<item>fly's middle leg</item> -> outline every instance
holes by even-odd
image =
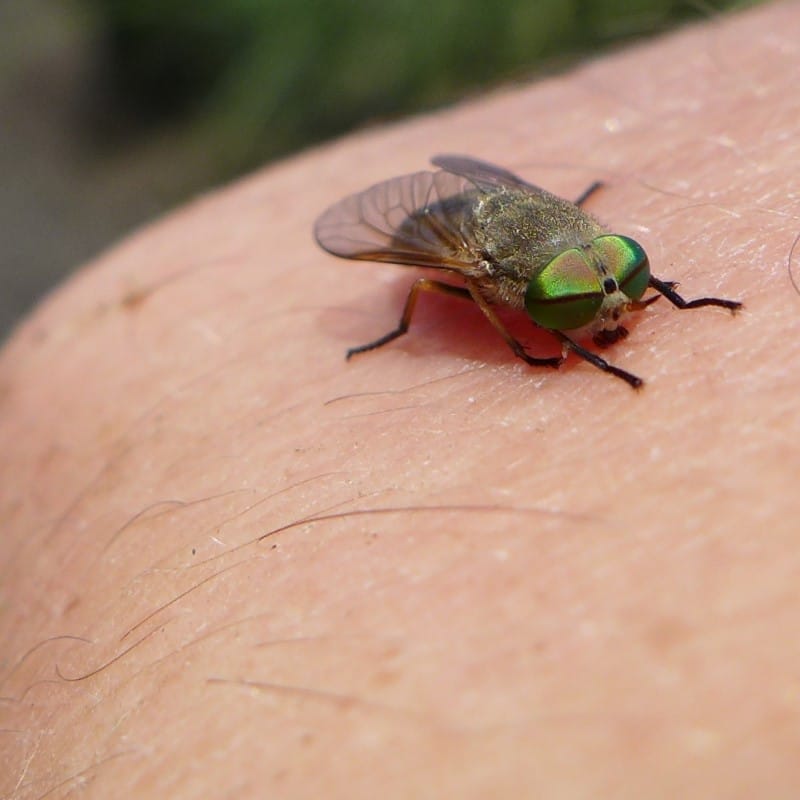
[[[594,181],[574,202],[575,206],[582,207],[587,200],[605,185],[602,181]]]
[[[527,352],[522,344],[510,334],[488,302],[481,294],[477,286],[468,281],[467,287],[470,295],[492,325],[504,339],[515,355],[531,366],[544,366],[558,368],[565,360],[565,356],[543,358],[531,356]]]

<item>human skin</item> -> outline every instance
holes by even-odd
[[[0,792],[3,797],[220,797],[365,798],[796,797],[800,787],[800,535],[797,478],[800,467],[800,297],[790,281],[789,253],[799,232],[800,98],[796,89],[800,4],[771,6],[699,26],[543,81],[338,142],[275,166],[208,196],[138,233],[72,278],[23,323],[0,355],[0,516],[4,523],[0,620]],[[345,364],[345,348],[379,336],[395,324],[415,270],[336,260],[316,247],[309,232],[316,215],[341,196],[393,175],[420,169],[437,152],[465,152],[498,163],[566,197],[576,196],[595,178],[607,181],[589,209],[613,229],[642,241],[657,276],[680,281],[683,296],[716,295],[745,301],[736,317],[720,309],[678,311],[662,299],[630,322],[630,338],[603,351],[610,361],[646,379],[640,393],[573,357],[559,371],[530,368],[514,357],[474,306],[452,298],[423,296],[407,336]],[[557,354],[552,338],[514,315],[504,317],[535,354]]]

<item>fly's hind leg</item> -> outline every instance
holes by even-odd
[[[742,307],[742,302],[712,297],[703,297],[687,301],[674,290],[678,283],[670,281],[663,281],[651,275],[649,281],[649,285],[663,296],[679,309],[689,309],[707,306],[716,306],[726,308],[734,312]]]
[[[465,288],[425,278],[420,278],[414,282],[409,292],[401,318],[396,328],[388,333],[373,341],[363,345],[351,348],[347,352],[346,356],[348,360],[354,355],[376,349],[400,337],[408,331],[420,291],[424,291],[455,296],[464,299],[472,299],[470,292]]]

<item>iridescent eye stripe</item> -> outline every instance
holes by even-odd
[[[640,262],[634,270],[626,277],[624,281],[619,284],[622,289],[631,282],[635,278],[636,278],[643,269],[648,268],[649,270],[649,262],[646,258]]]
[[[545,298],[538,300],[538,302],[544,305],[552,305],[567,302],[572,302],[577,300],[592,299],[603,296],[603,292],[599,290],[595,292],[588,292]]]

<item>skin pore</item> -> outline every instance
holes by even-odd
[[[719,20],[581,66],[570,73],[350,138],[291,159],[199,200],[121,243],[51,296],[21,325],[0,355],[0,513],[4,531],[0,581],[0,797],[64,797],[78,789],[88,797],[511,797],[793,797],[800,787],[799,525],[800,298],[790,279],[789,254],[800,230],[797,65],[800,5],[778,4]],[[746,303],[735,318],[721,309],[677,310],[663,299],[627,323],[631,334],[602,354],[647,381],[641,393],[572,356],[559,371],[529,367],[514,357],[474,305],[454,297],[422,296],[408,335],[345,363],[344,352],[393,328],[416,270],[338,260],[311,241],[312,220],[332,202],[379,180],[421,168],[438,152],[465,152],[501,165],[564,197],[576,197],[595,179],[607,182],[586,207],[612,229],[643,243],[658,278],[679,281],[683,297],[717,295]],[[558,343],[513,313],[503,318],[536,356],[558,355]]]

